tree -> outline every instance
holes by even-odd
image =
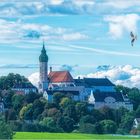
[[[95,127],[97,134],[103,134],[103,129],[101,125],[100,126],[100,122],[97,122],[93,125],[95,125]]]
[[[11,108],[12,109],[9,109],[7,113],[8,113],[7,116],[7,120],[16,120],[17,118],[16,111],[15,110]]]
[[[7,76],[4,76],[0,77],[0,89],[4,90],[5,88],[7,90],[12,88],[14,85],[24,83],[29,82],[28,79],[23,76],[22,76],[18,74],[9,73]]]
[[[63,98],[62,98],[60,103],[59,104],[62,108],[66,108],[68,105],[72,104],[72,100],[70,98],[66,97],[65,97]]]
[[[117,126],[115,122],[111,120],[104,120],[100,122],[100,124],[102,128],[103,133],[106,134],[114,134],[116,132],[117,128]]]
[[[84,124],[80,124],[79,131],[79,132],[83,133],[96,134],[97,133],[95,125],[94,125],[90,123],[82,123]]]
[[[78,120],[83,116],[88,114],[88,108],[86,103],[84,102],[80,102],[76,103],[75,107],[78,119]]]
[[[114,115],[115,119],[114,119],[117,124],[118,125],[119,125],[123,116],[129,112],[126,108],[122,107],[120,107],[120,108],[114,111]]]
[[[136,111],[136,115],[135,113],[136,118],[140,118],[140,105],[139,105]]]
[[[140,104],[140,93],[139,89],[135,88],[133,88],[129,91],[128,96],[130,100],[131,100],[133,104],[134,110],[138,109],[137,108]]]
[[[54,120],[52,119],[54,118],[48,117],[44,118],[41,122],[40,120],[40,124],[43,128],[44,127],[45,130],[49,132],[62,132],[62,129],[58,127],[57,126]]]
[[[80,124],[91,123],[89,124],[94,124],[96,121],[95,116],[87,115],[86,116],[82,116],[80,120]]]
[[[67,117],[72,118],[76,123],[77,121],[77,116],[75,108],[75,105],[73,104],[69,104],[67,107],[63,108],[63,115],[65,116],[69,116]]]
[[[6,92],[2,94],[2,96],[4,103],[7,108],[11,108],[12,106],[12,97],[14,94],[14,92],[10,90],[6,91]]]
[[[38,132],[38,131],[39,127],[38,129],[39,125],[35,123],[28,123],[24,122],[22,126],[22,131],[27,132]]]
[[[57,92],[53,94],[53,102],[57,104],[58,105],[63,97],[65,97],[65,95],[63,93]]]
[[[116,89],[117,92],[121,92],[122,93],[125,95],[127,95],[130,90],[130,88],[122,86],[123,85],[117,85],[115,89]]]
[[[23,122],[19,120],[15,120],[17,121],[10,121],[9,124],[11,129],[15,132],[23,131],[22,130],[22,128]]]
[[[61,114],[59,110],[56,108],[50,108],[49,110],[48,108],[47,115],[48,117],[52,117],[53,119],[57,119]]]
[[[33,103],[33,118],[34,120],[38,118],[39,114],[40,116],[41,114],[44,110],[44,106],[45,106],[43,102],[42,102],[38,99],[36,99]]]
[[[13,134],[14,134],[12,130],[8,124],[7,125],[3,117],[3,116],[0,115],[0,139],[12,139]]]
[[[57,123],[58,126],[62,128],[64,128],[62,129],[66,132],[72,132],[74,128],[74,120],[66,116],[58,118]]]
[[[19,113],[19,115],[20,119],[31,120],[32,120],[32,116],[33,112],[32,107],[34,106],[32,104],[28,104],[28,105],[22,107],[22,108]]]
[[[114,118],[114,113],[113,112],[114,110],[106,106],[102,107],[99,111],[103,114],[104,118],[104,119],[109,120],[114,120],[115,116]]]
[[[18,113],[23,105],[24,101],[24,95],[20,94],[15,94],[12,98],[12,103],[13,107],[16,111]]]
[[[129,133],[133,125],[134,118],[135,117],[131,115],[127,113],[128,114],[126,114],[122,117],[121,122],[119,127],[120,127],[121,130],[122,128],[125,133]]]
[[[95,117],[94,118],[96,122],[100,121],[104,119],[104,115],[98,110],[94,109],[91,111],[91,115]]]
[[[41,94],[39,94],[31,92],[31,93],[25,95],[25,102],[29,103],[33,103],[34,101],[35,100],[40,98],[41,96]]]
[[[55,108],[59,109],[59,106],[57,104],[53,103],[46,102],[44,108],[46,110],[50,109],[51,108]]]

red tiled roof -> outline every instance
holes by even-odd
[[[69,72],[67,71],[53,71],[49,73],[49,76],[50,82],[56,83],[67,82],[73,82],[73,78]]]

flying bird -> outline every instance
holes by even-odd
[[[137,35],[134,35],[133,32],[130,32],[131,40],[131,46],[133,46],[135,41],[136,39],[137,41]]]

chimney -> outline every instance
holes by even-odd
[[[50,65],[50,72],[52,72],[52,67]]]

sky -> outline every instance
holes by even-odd
[[[42,48],[43,40],[44,40],[48,56],[49,56],[49,66],[53,66],[53,70],[69,70],[74,77],[80,76],[83,77],[108,77],[113,82],[117,84],[122,84],[126,86],[140,87],[140,46],[139,36],[140,28],[140,1],[138,0],[85,0],[23,0],[25,1],[17,0],[1,0],[0,5],[0,75],[6,75],[10,72],[19,73],[29,78],[33,83],[37,83],[39,70],[38,66],[39,62],[38,58]],[[131,30],[139,38],[134,42],[134,46],[132,48],[130,34]]]

